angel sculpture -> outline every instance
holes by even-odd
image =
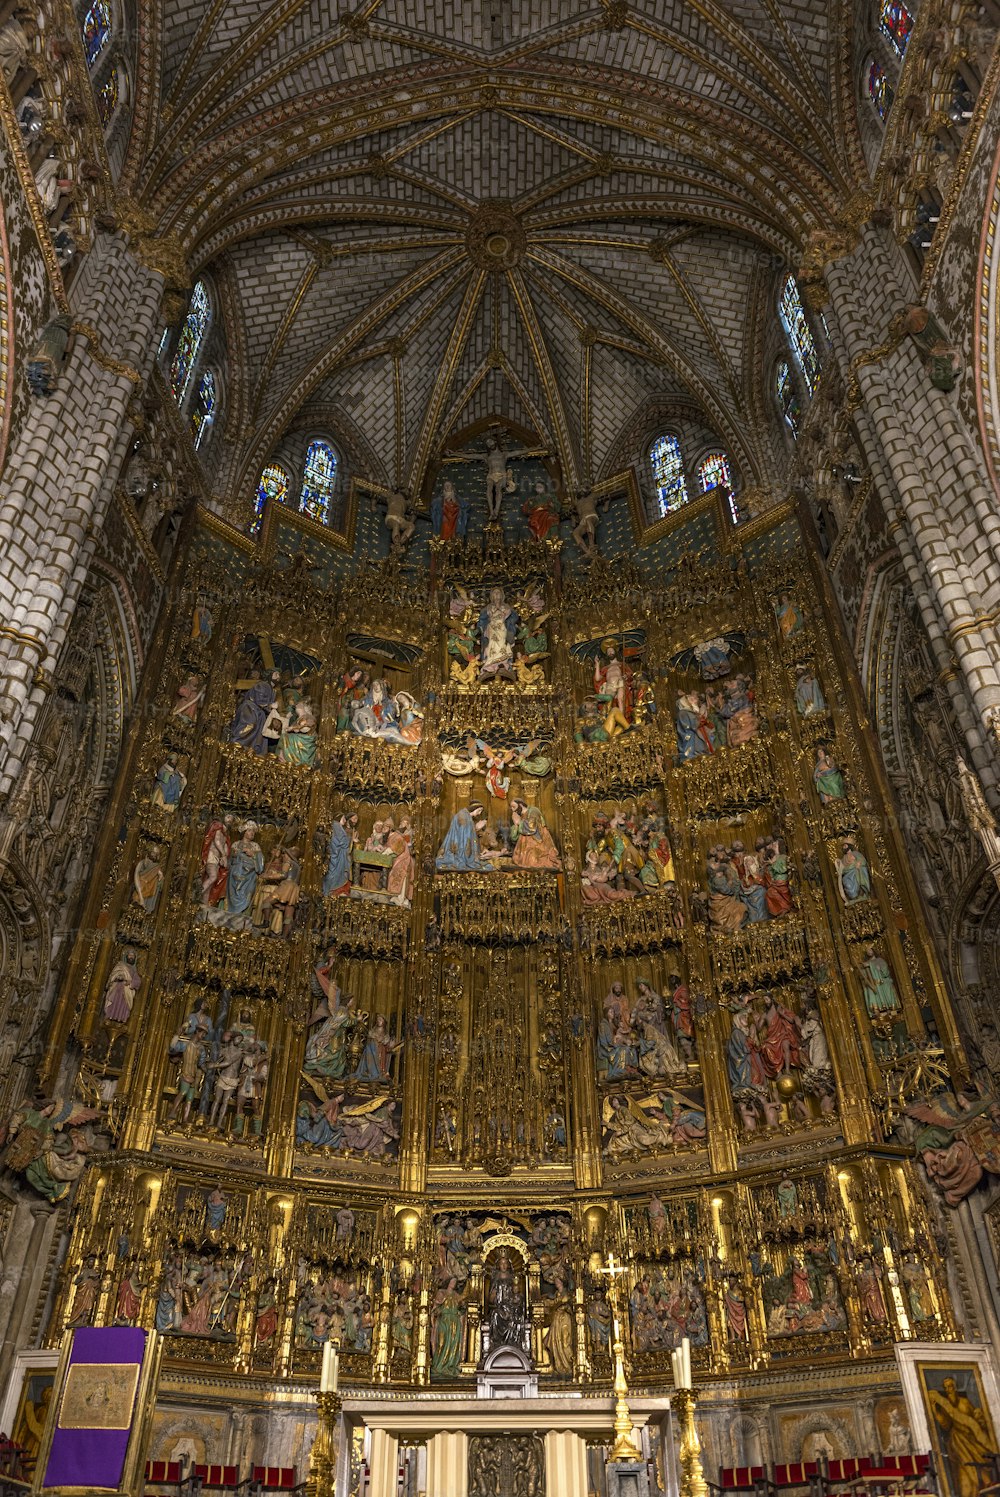
[[[947,1205],[956,1206],[979,1184],[985,1174],[1000,1175],[1000,1109],[994,1096],[968,1097],[960,1093],[941,1091],[936,1096],[915,1098],[904,1110],[905,1130],[930,1179],[940,1190]]]
[[[321,1081],[303,1070],[302,1077],[314,1094],[316,1101],[311,1101],[301,1093],[296,1122],[296,1136],[299,1144],[311,1144],[317,1147],[343,1148],[344,1144],[343,1126],[338,1122],[338,1116],[345,1097],[344,1090],[328,1091]]]
[[[449,604],[449,628],[447,649],[450,660],[450,680],[458,685],[474,686],[478,678],[480,658],[478,636],[476,623],[477,607],[475,601],[464,588],[458,585]]]
[[[511,783],[509,771],[518,770],[540,779],[551,771],[551,759],[539,750],[542,740],[534,739],[508,747],[494,747],[474,733],[468,733],[463,749],[442,744],[441,757],[444,770],[457,778],[481,772],[485,775],[487,793],[494,799],[506,800]]]
[[[384,522],[385,527],[390,533],[390,542],[391,554],[402,555],[415,530],[414,512],[407,493],[397,489],[390,496],[376,499],[376,505],[385,505],[386,511]]]
[[[53,1205],[65,1198],[72,1184],[83,1172],[93,1140],[88,1124],[101,1115],[99,1110],[77,1101],[57,1096],[47,1103],[38,1098],[16,1111],[0,1133],[0,1144],[7,1144],[2,1156],[2,1165],[16,1174],[22,1174],[35,1191]]]
[[[577,522],[572,531],[572,536],[584,557],[590,559],[599,554],[596,537],[599,521],[598,505],[605,505],[609,502],[607,497],[596,499],[589,491],[581,490],[575,495],[574,502]]]

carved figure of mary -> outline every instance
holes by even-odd
[[[481,646],[480,676],[485,677],[509,673],[513,665],[514,644],[519,617],[516,611],[506,603],[502,588],[495,587],[490,591],[488,604],[480,613],[478,623]]]
[[[435,860],[437,871],[450,872],[491,872],[491,864],[481,856],[480,846],[473,818],[467,809],[461,809],[455,813]]]

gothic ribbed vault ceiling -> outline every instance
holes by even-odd
[[[239,324],[230,340],[229,483],[235,493],[289,425],[314,411],[341,416],[384,480],[418,487],[449,433],[499,412],[552,444],[570,484],[592,481],[615,457],[616,443],[646,402],[689,401],[729,444],[750,478],[761,471],[756,319],[783,262],[794,267],[808,234],[837,215],[859,174],[846,36],[839,32],[835,7],[780,0],[582,0],[373,0],[351,13],[335,11],[333,0],[163,0],[141,20],[140,53],[148,67],[124,185],[183,243],[194,270],[213,269],[233,290]]]

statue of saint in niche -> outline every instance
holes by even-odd
[[[522,1274],[515,1268],[506,1249],[501,1249],[489,1266],[487,1281],[487,1302],[490,1349],[505,1345],[515,1346],[527,1351],[525,1333],[526,1323]]]

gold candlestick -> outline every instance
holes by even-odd
[[[623,1349],[617,1317],[614,1318],[615,1337],[612,1349],[615,1360],[614,1390],[615,1396],[615,1418],[614,1423],[615,1441],[610,1454],[610,1462],[633,1462],[643,1460],[642,1454],[633,1437],[633,1425],[627,1399],[628,1390],[624,1368]]]
[[[614,1255],[610,1252],[607,1265],[599,1271],[608,1276],[612,1313],[612,1350],[615,1368],[614,1376],[615,1412],[614,1430],[616,1438],[610,1456],[610,1462],[628,1462],[641,1461],[643,1457],[633,1438],[634,1427],[627,1401],[628,1390],[624,1366],[624,1349],[618,1312],[618,1296],[617,1279],[627,1273],[626,1265],[615,1261]]]
[[[677,1388],[674,1395],[680,1416],[681,1434],[679,1455],[681,1468],[680,1497],[708,1497],[708,1487],[704,1474],[701,1458],[701,1447],[694,1416],[695,1398],[693,1390],[689,1388]]]
[[[335,1474],[334,1427],[337,1414],[340,1408],[340,1398],[336,1392],[319,1392],[317,1396],[318,1412],[318,1424],[309,1459],[309,1469],[306,1486],[307,1497],[335,1497]]]

